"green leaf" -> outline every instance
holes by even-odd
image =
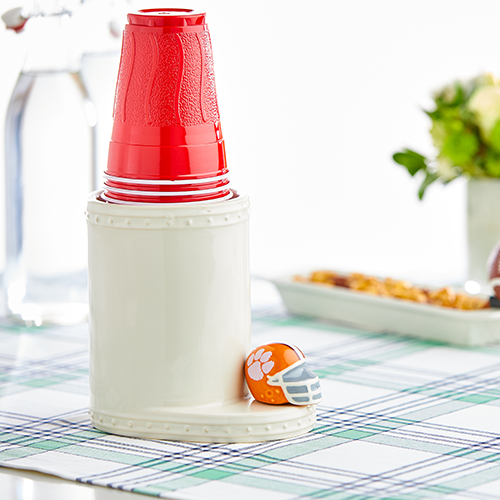
[[[427,166],[425,157],[413,151],[405,148],[402,152],[398,152],[393,155],[393,160],[397,163],[407,168],[407,169],[411,176],[413,176],[420,170],[425,170]]]
[[[495,124],[490,134],[489,142],[493,150],[497,152],[500,152],[500,120],[495,123]]]
[[[442,115],[441,111],[438,107],[438,109],[431,111],[423,110],[431,119],[432,120],[437,120],[441,119]]]
[[[447,136],[442,149],[442,154],[446,156],[457,166],[463,166],[473,159],[474,155],[478,152],[480,145],[478,138],[472,133],[468,131],[455,131]]]
[[[446,140],[448,133],[444,124],[442,120],[433,120],[432,125],[430,129],[430,134],[434,145],[438,150],[442,150],[443,145]]]
[[[426,159],[426,157],[412,150],[405,148],[403,151],[405,154],[418,160],[422,160],[425,161]]]
[[[489,152],[486,159],[485,168],[488,174],[489,174],[493,177],[500,177],[500,157],[499,155],[492,152]]]
[[[448,107],[450,108],[457,107],[461,105],[465,102],[465,95],[464,90],[462,85],[460,81],[456,81],[452,84],[448,85],[441,90],[434,98],[435,103],[438,108],[444,108]]]
[[[452,103],[451,102],[451,106],[458,106],[464,102],[464,91],[462,86],[460,82],[456,81],[454,85],[455,85],[455,97]]]
[[[438,179],[437,175],[431,172],[427,172],[425,177],[419,189],[418,194],[420,200],[422,200],[424,196],[426,188],[431,184]]]

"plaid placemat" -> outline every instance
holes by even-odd
[[[87,327],[31,329],[0,325],[0,465],[46,472],[63,478],[167,498],[184,499],[292,500],[302,498],[349,500],[375,499],[414,500],[425,498],[468,499],[500,499],[500,348],[462,349],[390,335],[372,334],[308,319],[288,316],[283,310],[274,307],[268,310],[262,309],[255,315],[253,341],[255,345],[272,341],[293,342],[304,350],[310,367],[321,377],[324,399],[318,410],[318,422],[314,431],[302,437],[283,441],[247,444],[198,444],[136,439],[107,435],[92,428],[87,414],[88,394]]]

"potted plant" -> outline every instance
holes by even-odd
[[[461,176],[467,177],[467,220],[469,263],[469,279],[484,281],[486,277],[486,261],[491,250],[500,237],[500,80],[490,74],[483,74],[467,81],[456,81],[433,94],[434,110],[424,110],[431,120],[430,132],[436,152],[435,156],[430,158],[409,149],[397,152],[392,156],[395,162],[405,167],[412,176],[421,175],[422,179],[418,193],[419,199],[423,198],[429,185],[437,181],[446,184]]]

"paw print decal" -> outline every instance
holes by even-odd
[[[261,380],[264,376],[264,374],[268,374],[274,366],[274,362],[270,360],[272,353],[271,351],[265,351],[265,349],[260,349],[252,355],[250,355],[247,361],[248,375],[252,380],[257,381]]]

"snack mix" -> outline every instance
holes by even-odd
[[[475,310],[489,308],[490,304],[488,299],[470,296],[462,293],[456,293],[451,286],[433,290],[416,287],[405,281],[388,278],[382,279],[358,273],[343,275],[330,271],[314,271],[307,277],[295,276],[294,280],[299,282],[310,283],[331,287],[341,287],[378,296],[394,298],[464,310]]]

